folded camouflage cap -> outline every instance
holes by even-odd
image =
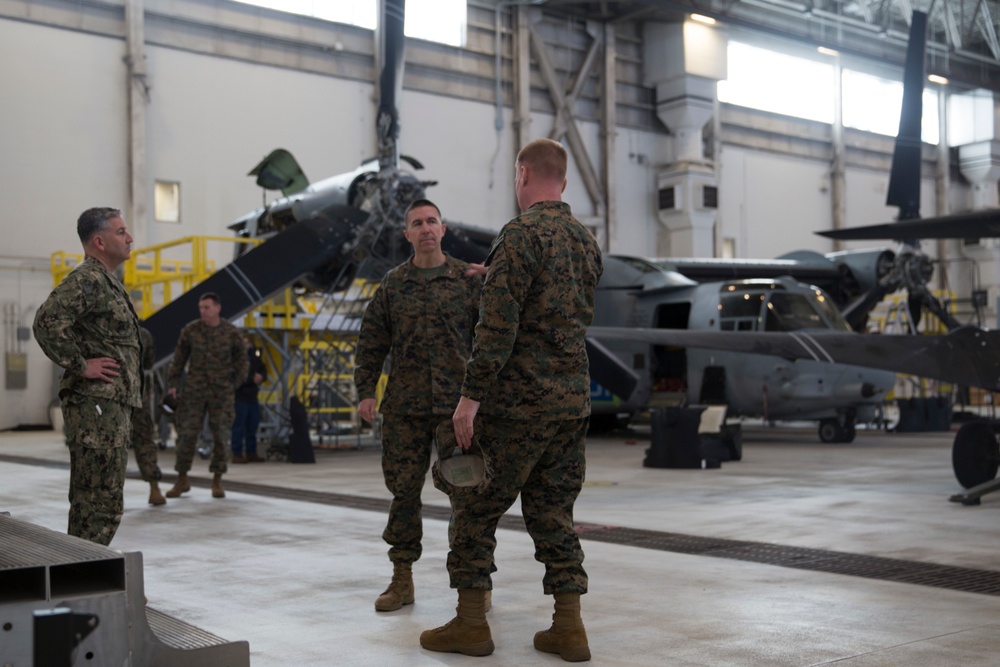
[[[474,436],[471,447],[465,452],[458,445],[452,422],[448,420],[440,423],[435,430],[435,444],[439,458],[435,465],[435,481],[441,480],[448,485],[459,487],[469,487],[481,485],[488,478],[487,465],[478,438]],[[435,484],[439,488],[447,492],[447,489]]]

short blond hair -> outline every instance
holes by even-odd
[[[535,174],[544,179],[561,182],[566,178],[567,164],[568,157],[565,148],[557,142],[549,139],[542,138],[530,142],[519,151],[516,160],[516,166],[528,166]]]

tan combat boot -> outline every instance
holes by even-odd
[[[428,650],[443,652],[454,652],[472,656],[484,656],[492,654],[495,648],[485,616],[485,589],[459,589],[458,594],[458,604],[455,618],[443,626],[423,632],[420,637],[421,646]]]
[[[190,491],[191,487],[186,472],[179,473],[176,481],[173,487],[165,493],[166,498],[176,498],[180,497],[182,493]]]
[[[150,486],[150,493],[148,501],[150,505],[157,506],[166,504],[166,500],[159,489],[158,482],[154,480],[149,482]]]
[[[573,662],[590,660],[591,656],[585,629],[580,614],[580,593],[555,593],[554,598],[554,610],[552,626],[547,630],[536,633],[534,637],[534,646],[537,650],[548,653],[558,654],[563,660]]]
[[[213,480],[211,489],[213,498],[225,498],[225,492],[222,486],[222,473],[215,473]]]
[[[412,576],[412,563],[399,562],[394,564],[394,571],[390,586],[375,600],[375,610],[380,611],[394,611],[399,609],[404,605],[412,604],[415,600]]]

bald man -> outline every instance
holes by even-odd
[[[421,645],[429,650],[477,655],[492,654],[494,646],[485,616],[485,593],[492,588],[491,573],[498,521],[520,494],[525,524],[535,544],[535,558],[544,564],[543,590],[556,598],[552,627],[534,635],[534,648],[573,661],[590,660],[588,640],[580,616],[580,595],[587,591],[588,579],[582,565],[584,556],[573,525],[573,506],[583,484],[585,469],[584,443],[590,415],[590,379],[584,336],[593,318],[595,289],[604,267],[597,240],[571,213],[570,206],[560,200],[566,185],[567,153],[559,143],[542,138],[526,145],[517,155],[515,189],[521,214],[505,225],[490,251],[473,348],[453,422],[458,445],[467,450],[476,434],[489,458],[494,477],[485,490],[458,487],[451,497],[453,509],[450,549],[447,561],[451,587],[459,590],[457,616],[448,624],[421,634]]]

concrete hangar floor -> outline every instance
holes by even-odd
[[[862,431],[851,445],[820,445],[812,426],[801,429],[744,428],[744,459],[713,470],[666,470],[641,466],[650,435],[641,428],[589,440],[587,483],[575,508],[591,583],[582,605],[595,665],[802,667],[814,665],[935,667],[997,665],[1000,657],[1000,494],[985,497],[980,507],[965,507],[946,500],[960,488],[950,472],[950,434],[896,434]],[[490,622],[497,652],[484,659],[422,651],[417,640],[420,632],[451,619],[456,601],[445,572],[448,509],[445,496],[428,483],[425,488],[424,555],[414,568],[416,603],[393,613],[375,613],[372,603],[388,582],[391,570],[381,538],[389,497],[381,481],[378,447],[318,451],[315,466],[273,462],[230,466],[226,499],[212,500],[206,461],[195,459],[193,491],[161,508],[146,505],[147,491],[130,457],[123,523],[112,545],[120,551],[142,551],[148,605],[228,640],[249,640],[253,667],[296,667],[342,665],[557,665],[563,661],[532,649],[532,633],[549,625],[552,601],[541,593],[541,569],[515,506],[501,524]],[[0,432],[0,511],[58,532],[66,529],[68,454],[56,432]],[[160,466],[172,482],[173,447],[161,452]]]

